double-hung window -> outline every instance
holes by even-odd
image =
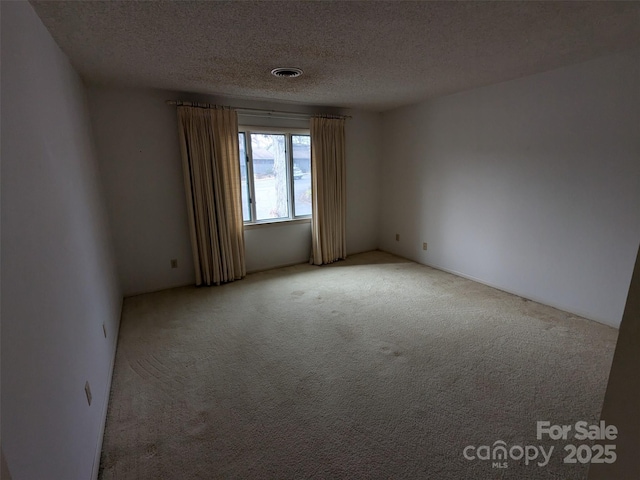
[[[311,169],[310,157],[311,153],[310,135],[308,130],[281,129],[276,130],[258,127],[239,127],[240,166],[241,176],[243,219],[246,224],[264,223],[310,217],[312,212]]]

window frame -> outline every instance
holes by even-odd
[[[251,228],[263,225],[285,224],[298,223],[310,223],[312,218],[312,214],[300,215],[295,215],[295,180],[293,176],[294,161],[293,154],[293,146],[292,135],[305,135],[310,137],[310,129],[302,128],[276,127],[269,127],[249,125],[238,125],[238,133],[244,135],[244,145],[247,182],[249,199],[249,206],[250,220],[243,220],[244,228]],[[272,218],[257,220],[255,196],[255,183],[251,134],[285,135],[285,151],[287,166],[287,197],[289,217]],[[311,179],[311,169],[309,173]]]

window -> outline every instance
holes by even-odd
[[[298,130],[273,130],[261,128],[240,127],[239,137],[243,219],[245,224],[262,223],[308,217],[311,215],[311,173],[310,152],[311,143],[308,131]]]

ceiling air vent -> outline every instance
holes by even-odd
[[[304,72],[301,69],[297,68],[286,67],[286,68],[282,67],[280,68],[276,68],[271,71],[271,74],[277,77],[291,78],[298,77]]]

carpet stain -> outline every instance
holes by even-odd
[[[402,357],[404,354],[402,350],[396,345],[385,345],[381,347],[380,346],[380,350],[386,355],[390,357],[396,357],[394,358]]]
[[[157,447],[155,444],[151,444],[147,446],[144,451],[144,456],[148,457],[152,457],[156,455],[157,455]]]
[[[348,342],[351,342],[356,339],[358,335],[355,328],[349,325],[337,324],[335,327],[336,330],[341,337]]]

